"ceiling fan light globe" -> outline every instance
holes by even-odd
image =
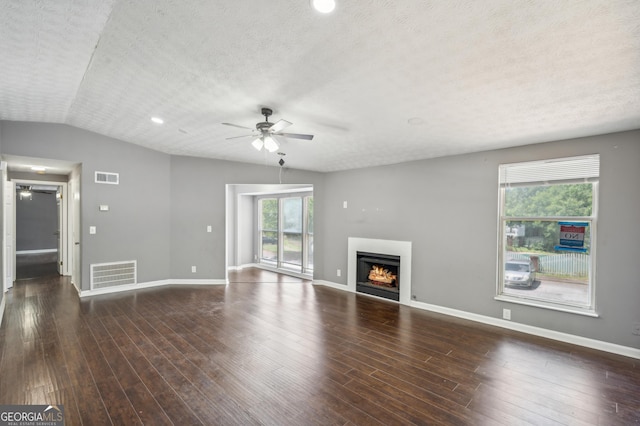
[[[252,145],[255,149],[259,151],[261,150],[263,146],[263,142],[261,138],[256,138],[252,143]]]
[[[272,137],[268,136],[264,138],[264,146],[266,150],[270,152],[274,152],[278,150],[279,149],[279,145],[278,144]]]
[[[315,10],[321,13],[329,13],[333,11],[335,7],[335,0],[311,0],[312,5]]]

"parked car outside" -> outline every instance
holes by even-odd
[[[504,282],[506,286],[519,286],[532,287],[536,277],[536,272],[532,262],[529,260],[508,260],[505,265],[505,269]]]

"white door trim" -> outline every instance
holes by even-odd
[[[3,226],[3,252],[4,256],[3,269],[3,293],[13,286],[13,282],[15,278],[15,183],[6,180],[6,171],[3,171],[3,198],[3,217],[4,221]]]
[[[60,231],[60,235],[62,251],[59,255],[59,261],[63,261],[62,275],[69,276],[72,271],[72,264],[71,247],[72,241],[70,236],[71,228],[69,221],[69,206],[70,200],[68,194],[68,182],[62,182],[38,180],[16,179],[10,179],[13,186],[13,237],[14,241],[12,247],[13,252],[6,254],[13,259],[12,265],[13,269],[12,276],[15,280],[16,249],[15,251],[16,223],[15,219],[16,197],[15,185],[19,184],[32,185],[45,185],[61,187],[62,197],[61,208],[62,228]]]

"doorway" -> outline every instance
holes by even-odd
[[[227,184],[226,191],[226,279],[229,280],[228,272],[241,270],[245,268],[254,267],[304,279],[313,279],[313,184]],[[260,200],[272,200],[268,212]],[[263,215],[271,219],[267,224],[263,219]]]
[[[63,216],[62,207],[62,188],[60,184],[42,183],[16,183],[15,188],[16,258],[16,280],[48,277],[62,275],[63,262],[61,224]]]
[[[13,259],[13,270],[8,284],[15,280],[71,275],[71,259],[68,234],[69,230],[69,217],[67,205],[68,183],[64,182],[12,179],[8,186],[11,191],[10,195],[13,199],[11,217],[13,218],[12,223],[7,223],[7,235],[12,235],[13,243],[6,245],[13,248],[12,252],[6,254]]]

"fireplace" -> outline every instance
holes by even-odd
[[[397,276],[398,281],[397,290],[400,296],[396,296],[389,300],[397,300],[400,304],[411,305],[412,295],[412,241],[406,241],[375,239],[356,237],[349,237],[347,250],[348,258],[348,267],[347,290],[355,293],[360,291],[357,287],[357,271],[358,267],[357,254],[359,252],[371,254],[376,253],[395,257],[400,259],[400,266],[397,267],[398,271]],[[367,289],[372,287],[364,285]],[[400,276],[402,281],[400,286]],[[365,279],[362,283],[369,280]]]
[[[357,251],[356,256],[357,260],[356,279],[356,291],[381,297],[396,301],[400,301],[400,256]]]

